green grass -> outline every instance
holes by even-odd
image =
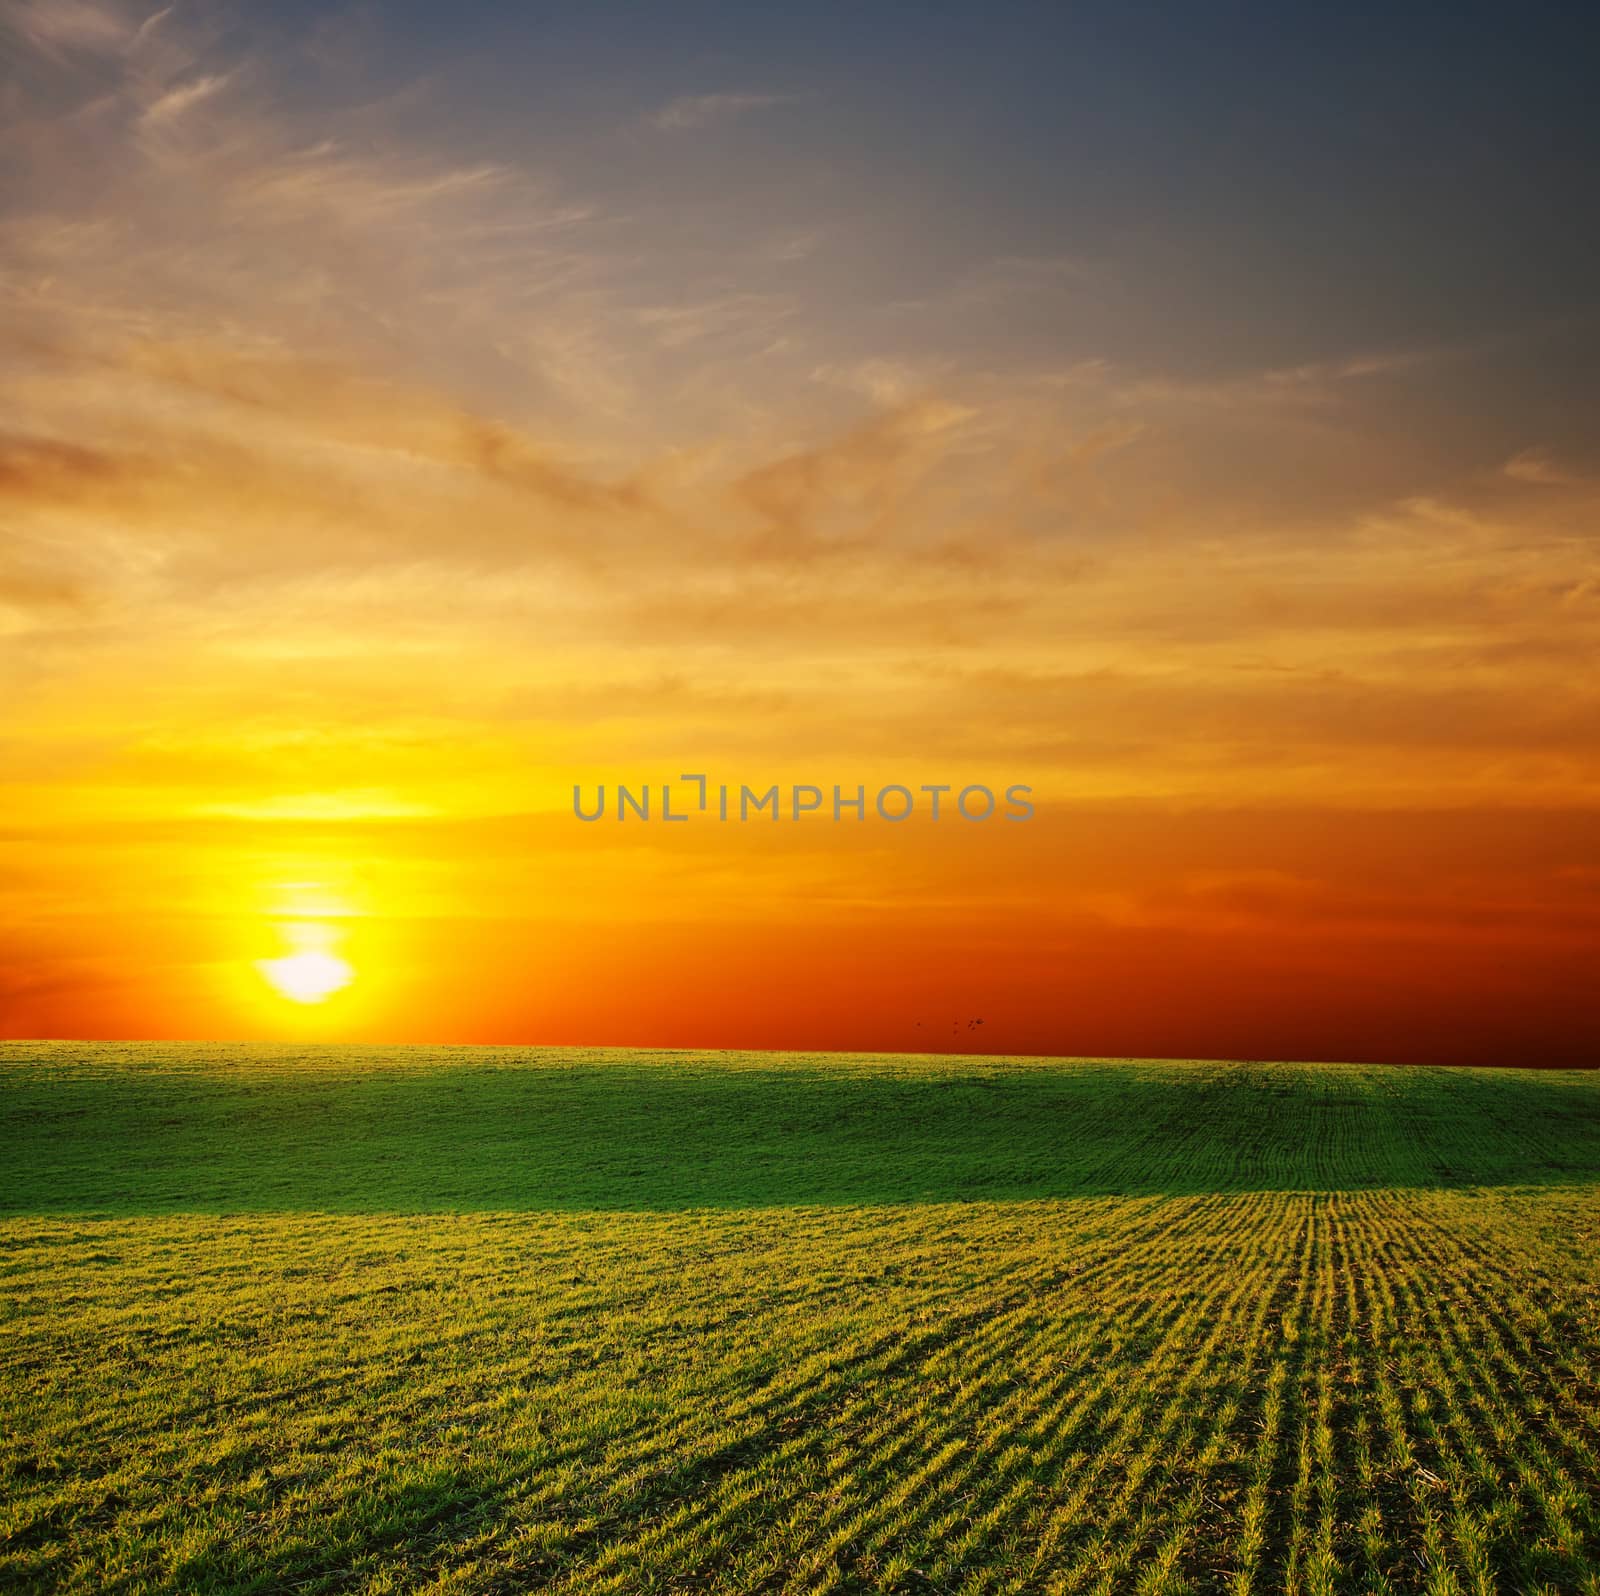
[[[0,1588],[21,1591],[677,1591],[1600,1592],[1600,1075],[1324,1066],[11,1044],[0,1054]]]

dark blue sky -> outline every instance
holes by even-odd
[[[1117,267],[1119,295],[1096,308],[1105,354],[1199,371],[1332,358],[1356,348],[1463,341],[1596,311],[1600,128],[1592,103],[1600,50],[1592,7],[1179,6],[414,6],[384,7],[381,25],[351,33],[374,89],[426,77],[439,91],[424,112],[452,147],[584,163],[616,202],[707,205],[708,187],[752,222],[858,210],[899,247],[865,250],[852,269],[869,298],[875,265],[911,294],[983,257],[1072,255]],[[698,143],[692,168],[658,145],[619,143],[617,129],[682,95],[793,96]],[[272,26],[302,34],[321,8],[285,6]]]

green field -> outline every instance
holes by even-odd
[[[8,1591],[1135,1591],[1600,1592],[1600,1074],[1293,1065],[562,1052],[0,1044],[0,1587]]]

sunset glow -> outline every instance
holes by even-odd
[[[728,11],[714,52],[681,46],[665,14],[615,30],[497,7],[391,22],[384,13],[84,4],[6,12],[0,469],[0,1036],[362,1039],[1572,1062],[1600,1045],[1593,952],[1600,929],[1600,452],[1583,386],[1600,345],[1581,173],[1489,127],[1437,188],[1429,152],[1453,123],[1415,111],[1418,75],[1448,98],[1452,39],[1397,37],[1375,77],[1302,25],[1191,93],[1178,37],[1131,54],[1067,10],[1028,51],[985,54],[950,20],[924,19],[916,46],[866,16],[825,56],[800,19]],[[735,783],[1032,785],[1029,824],[576,821],[573,785],[675,782],[688,771]],[[1324,144],[1304,139],[1284,60],[1327,84]],[[1410,160],[1379,159],[1373,127],[1406,130]],[[1473,117],[1501,103],[1459,77]],[[337,944],[281,929],[335,925]]]

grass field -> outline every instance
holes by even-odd
[[[1600,1593],[1600,1075],[1325,1066],[426,1050],[350,1050],[0,1045],[0,1586],[9,1591],[1207,1591]]]

